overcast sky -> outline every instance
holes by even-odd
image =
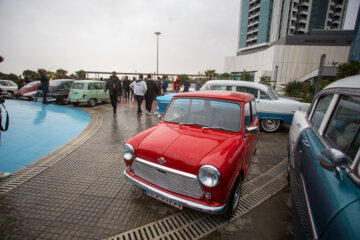
[[[235,55],[236,51],[239,16],[240,0],[63,0],[0,0],[0,55],[6,59],[0,65],[0,72],[21,74],[24,69],[36,70],[41,67],[53,71],[60,68],[67,70],[71,73],[81,69],[89,71],[148,72],[156,72],[156,37],[154,32],[159,31],[159,73],[193,73],[203,72],[209,69],[214,69],[218,72],[223,72],[225,57]],[[347,14],[348,18],[345,27],[349,29],[353,28],[360,0],[349,0],[355,4],[350,8],[353,12]]]

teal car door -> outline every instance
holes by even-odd
[[[356,208],[359,214],[359,204],[353,204],[359,200],[360,192],[359,187],[346,175],[345,171],[338,169],[330,171],[321,166],[318,160],[322,150],[329,148],[334,148],[342,151],[349,159],[349,167],[359,148],[359,127],[360,113],[359,108],[355,110],[349,102],[360,102],[360,98],[356,100],[354,97],[340,96],[338,102],[334,102],[332,94],[320,97],[310,120],[312,127],[306,129],[302,131],[299,137],[295,151],[295,158],[294,175],[295,179],[291,179],[291,184],[295,184],[294,198],[296,198],[295,207],[304,228],[302,230],[305,238],[320,239],[331,231],[334,235],[337,230],[331,229],[335,227],[340,229],[346,227],[346,231],[350,239],[359,239],[360,233],[356,227],[351,225],[351,223],[338,226],[334,226],[334,219],[343,211],[343,218],[347,218],[350,223],[352,221],[351,211],[345,210],[347,207]],[[334,106],[334,110],[328,110],[329,106]]]

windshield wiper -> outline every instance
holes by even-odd
[[[217,126],[206,126],[202,127],[202,130],[209,129],[217,130],[226,131],[232,131],[232,130],[225,128]]]
[[[196,123],[179,123],[180,128],[182,124],[183,125],[195,126],[204,128],[205,127],[209,127],[207,125]]]

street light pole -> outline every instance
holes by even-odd
[[[159,46],[159,35],[162,33],[160,32],[155,32],[155,34],[157,37],[157,71],[156,72],[157,76],[155,77],[158,77],[158,60]]]

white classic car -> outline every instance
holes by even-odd
[[[269,132],[273,132],[277,131],[280,127],[282,122],[289,125],[292,123],[293,116],[296,110],[306,112],[311,104],[305,103],[284,97],[280,97],[274,90],[272,87],[258,83],[250,82],[246,81],[226,80],[212,80],[205,83],[201,90],[224,90],[229,91],[244,92],[249,93],[255,96],[256,100],[256,104],[261,127],[264,131]]]

